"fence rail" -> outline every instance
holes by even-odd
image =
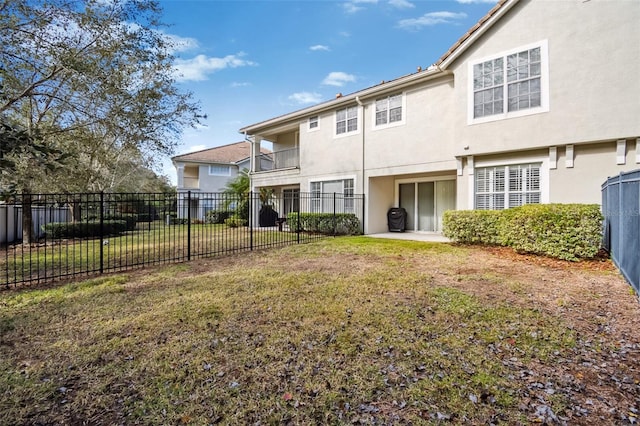
[[[614,262],[625,278],[635,290],[640,295],[640,169],[611,177],[602,185],[602,206],[604,218],[603,247],[608,250]]]
[[[135,193],[31,194],[19,196],[0,204],[0,281],[5,289],[31,284],[45,283],[112,272],[124,271],[151,265],[189,261],[193,259],[308,242],[332,235],[363,233],[363,195],[297,193],[266,199],[255,193],[244,196],[216,193],[188,192],[180,193]]]

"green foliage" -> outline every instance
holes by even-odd
[[[100,221],[74,222],[69,223],[65,222],[60,223],[56,222],[47,224],[43,226],[43,230],[45,231],[47,238],[55,239],[64,238],[75,238],[98,237],[102,234],[103,236],[110,235],[117,235],[127,231],[127,221],[123,220],[104,220],[101,228]]]
[[[126,224],[126,231],[130,231],[134,230],[138,221],[138,215],[134,214],[123,214],[119,215],[105,215],[103,219],[105,221],[124,221]]]
[[[602,235],[602,216],[599,205],[567,204],[532,204],[501,211],[447,211],[444,216],[444,235],[457,242],[509,246],[520,252],[539,254],[561,259],[574,261],[584,258],[593,258],[599,251]]]
[[[210,224],[224,224],[226,219],[230,218],[233,213],[232,211],[224,210],[208,210],[205,216],[205,223]]]
[[[342,213],[338,214],[328,213],[294,213],[287,214],[287,220],[290,230],[294,231],[298,230],[310,232],[334,235],[356,235],[361,234],[360,222],[356,215],[351,213]]]
[[[443,233],[448,237],[457,241],[468,243],[473,243],[488,244],[492,245],[499,244],[499,231],[503,211],[491,210],[478,210],[460,211],[450,210],[444,212],[443,225]]]
[[[5,1],[0,3],[0,37],[2,44],[0,51],[0,117],[13,128],[25,129],[28,142],[1,162],[14,168],[14,173],[0,174],[0,186],[18,191],[65,192],[95,191],[131,188],[131,182],[159,187],[150,167],[162,155],[170,154],[176,146],[183,128],[197,123],[200,117],[198,104],[193,101],[190,93],[181,91],[176,84],[174,73],[174,44],[162,31],[161,10],[157,0],[123,1],[38,0],[34,1]],[[41,162],[43,156],[51,157],[64,152],[65,162],[53,171],[51,158]]]
[[[224,224],[231,228],[236,228],[241,226],[245,226],[246,222],[244,219],[236,215],[224,220]]]

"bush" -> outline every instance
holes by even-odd
[[[334,235],[357,235],[361,233],[360,222],[355,214],[347,213],[336,214],[330,213],[294,213],[287,214],[287,222],[291,231],[297,231],[298,229],[302,231],[311,232]],[[298,224],[298,217],[301,222]]]
[[[105,215],[103,220],[108,221],[126,221],[126,230],[131,231],[135,229],[138,218],[137,214],[121,214],[119,215]]]
[[[238,216],[232,216],[224,221],[225,225],[232,228],[235,228],[246,225],[246,221],[242,218]]]
[[[101,236],[101,226],[100,221],[88,221],[86,222],[74,222],[68,223],[64,222],[60,223],[55,222],[47,224],[43,226],[47,238],[55,239],[64,238],[84,238],[91,237],[93,238]],[[127,230],[127,222],[123,220],[104,220],[102,226],[102,236],[121,234]]]
[[[577,261],[581,258],[594,258],[601,247],[603,218],[598,205],[566,204],[532,204],[501,211],[447,211],[444,216],[444,235],[456,242],[509,246],[520,252],[539,254],[565,260]]]
[[[233,212],[225,210],[210,210],[206,212],[205,218],[205,222],[209,224],[223,224],[226,219],[230,218]]]
[[[443,219],[443,232],[445,236],[457,241],[468,244],[487,244],[492,245],[499,244],[499,231],[502,220],[502,211],[492,210],[483,210],[457,211],[452,210],[445,211]]]

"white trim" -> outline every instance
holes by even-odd
[[[540,192],[541,190],[540,200],[541,204],[548,204],[550,199],[549,157],[547,156],[542,157],[536,156],[532,157],[518,157],[508,160],[480,161],[476,161],[475,168],[510,166],[522,164],[541,163],[540,172]],[[470,208],[475,209],[475,181],[472,175],[470,190],[471,198],[473,201]]]
[[[637,164],[640,163],[640,138],[636,138],[636,162]]]
[[[307,128],[307,132],[314,132],[319,130],[320,128],[320,115],[318,114],[316,115],[311,116],[306,120]],[[313,128],[309,127],[311,126],[311,119],[315,117],[317,119],[316,122],[317,126]]]
[[[472,176],[474,173],[474,156],[467,156],[467,162],[468,174]]]
[[[552,169],[557,169],[557,147],[553,146],[555,147],[549,147],[549,168]]]
[[[463,161],[461,157],[456,157],[456,164],[457,176],[462,176],[463,174]]]
[[[337,109],[333,111],[333,127],[332,132],[334,140],[335,139],[347,137],[359,134],[361,133],[362,122],[362,118],[363,110],[356,104],[351,104]],[[357,112],[356,123],[357,121],[357,129],[354,131],[347,131],[343,133],[337,135],[337,113],[339,110],[352,108],[350,107],[355,107]]]
[[[383,95],[372,100],[370,104],[372,108],[371,115],[371,124],[372,122],[371,130],[374,131],[400,126],[406,124],[406,117],[407,113],[406,108],[406,92],[402,91]],[[402,111],[402,117],[400,121],[378,125],[376,125],[376,101],[379,99],[388,98],[395,95],[401,95]]]
[[[208,175],[211,176],[231,176],[231,167],[230,165],[220,164],[209,164],[208,167]],[[226,174],[218,173],[212,173],[212,167],[217,167],[221,168],[226,167],[227,171],[227,173]]]
[[[573,168],[574,166],[574,146],[575,145],[571,144],[570,145],[566,145],[565,154],[565,167],[568,168]]]
[[[467,124],[471,125],[484,123],[548,112],[549,110],[549,66],[548,41],[547,39],[505,51],[486,57],[470,60],[467,65]],[[540,47],[541,69],[540,81],[541,83],[541,106],[512,112],[508,112],[508,102],[507,90],[508,83],[504,75],[504,97],[503,101],[505,105],[503,113],[478,118],[474,118],[474,102],[473,69],[474,65],[491,60],[499,58],[506,58],[508,55],[531,49]]]
[[[626,140],[622,139],[617,141],[616,154],[616,164],[620,165],[624,165],[626,162]]]
[[[311,192],[311,183],[322,182],[340,181],[341,180],[352,179],[354,182],[354,194],[358,193],[356,190],[357,184],[357,180],[356,175],[337,175],[335,176],[329,176],[317,178],[310,179],[307,184],[308,192]]]

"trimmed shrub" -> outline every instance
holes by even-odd
[[[500,245],[514,248],[517,252],[540,254],[560,259],[576,261],[582,258],[592,258],[597,254],[600,248],[602,236],[602,222],[603,218],[598,205],[569,204],[532,204],[501,211],[447,211],[444,216],[444,235],[456,242],[475,244]]]
[[[126,221],[126,230],[131,231],[135,229],[138,218],[137,214],[121,214],[119,215],[105,215],[103,219],[106,221]]]
[[[336,214],[330,213],[289,213],[287,216],[287,222],[291,231],[296,231],[299,229],[302,231],[311,232],[334,235],[357,235],[361,233],[359,220],[355,214],[347,213]],[[301,222],[298,225],[298,216]]]
[[[230,218],[233,213],[232,211],[222,210],[208,210],[205,216],[205,222],[208,224],[223,224],[226,219]]]
[[[565,204],[548,204],[546,205],[527,205],[513,209],[508,214],[508,220],[504,221],[500,234],[501,242],[521,252],[540,254],[561,259],[574,261],[583,258],[593,258],[598,252],[601,246],[602,236],[602,222],[603,218],[598,205]]]
[[[101,225],[99,221],[88,221],[86,222],[73,222],[69,223],[63,222],[62,223],[56,222],[47,224],[43,226],[43,230],[45,231],[47,238],[55,239],[62,238],[93,238],[101,236]],[[102,236],[121,234],[127,230],[127,222],[123,220],[104,220],[102,227]]]
[[[231,228],[235,228],[246,225],[246,221],[242,218],[238,216],[232,216],[224,221],[225,225]]]
[[[443,234],[449,238],[456,241],[467,244],[483,244],[494,245],[499,244],[500,227],[502,220],[502,211],[492,210],[475,210],[457,211],[451,210],[445,212],[443,218]]]

